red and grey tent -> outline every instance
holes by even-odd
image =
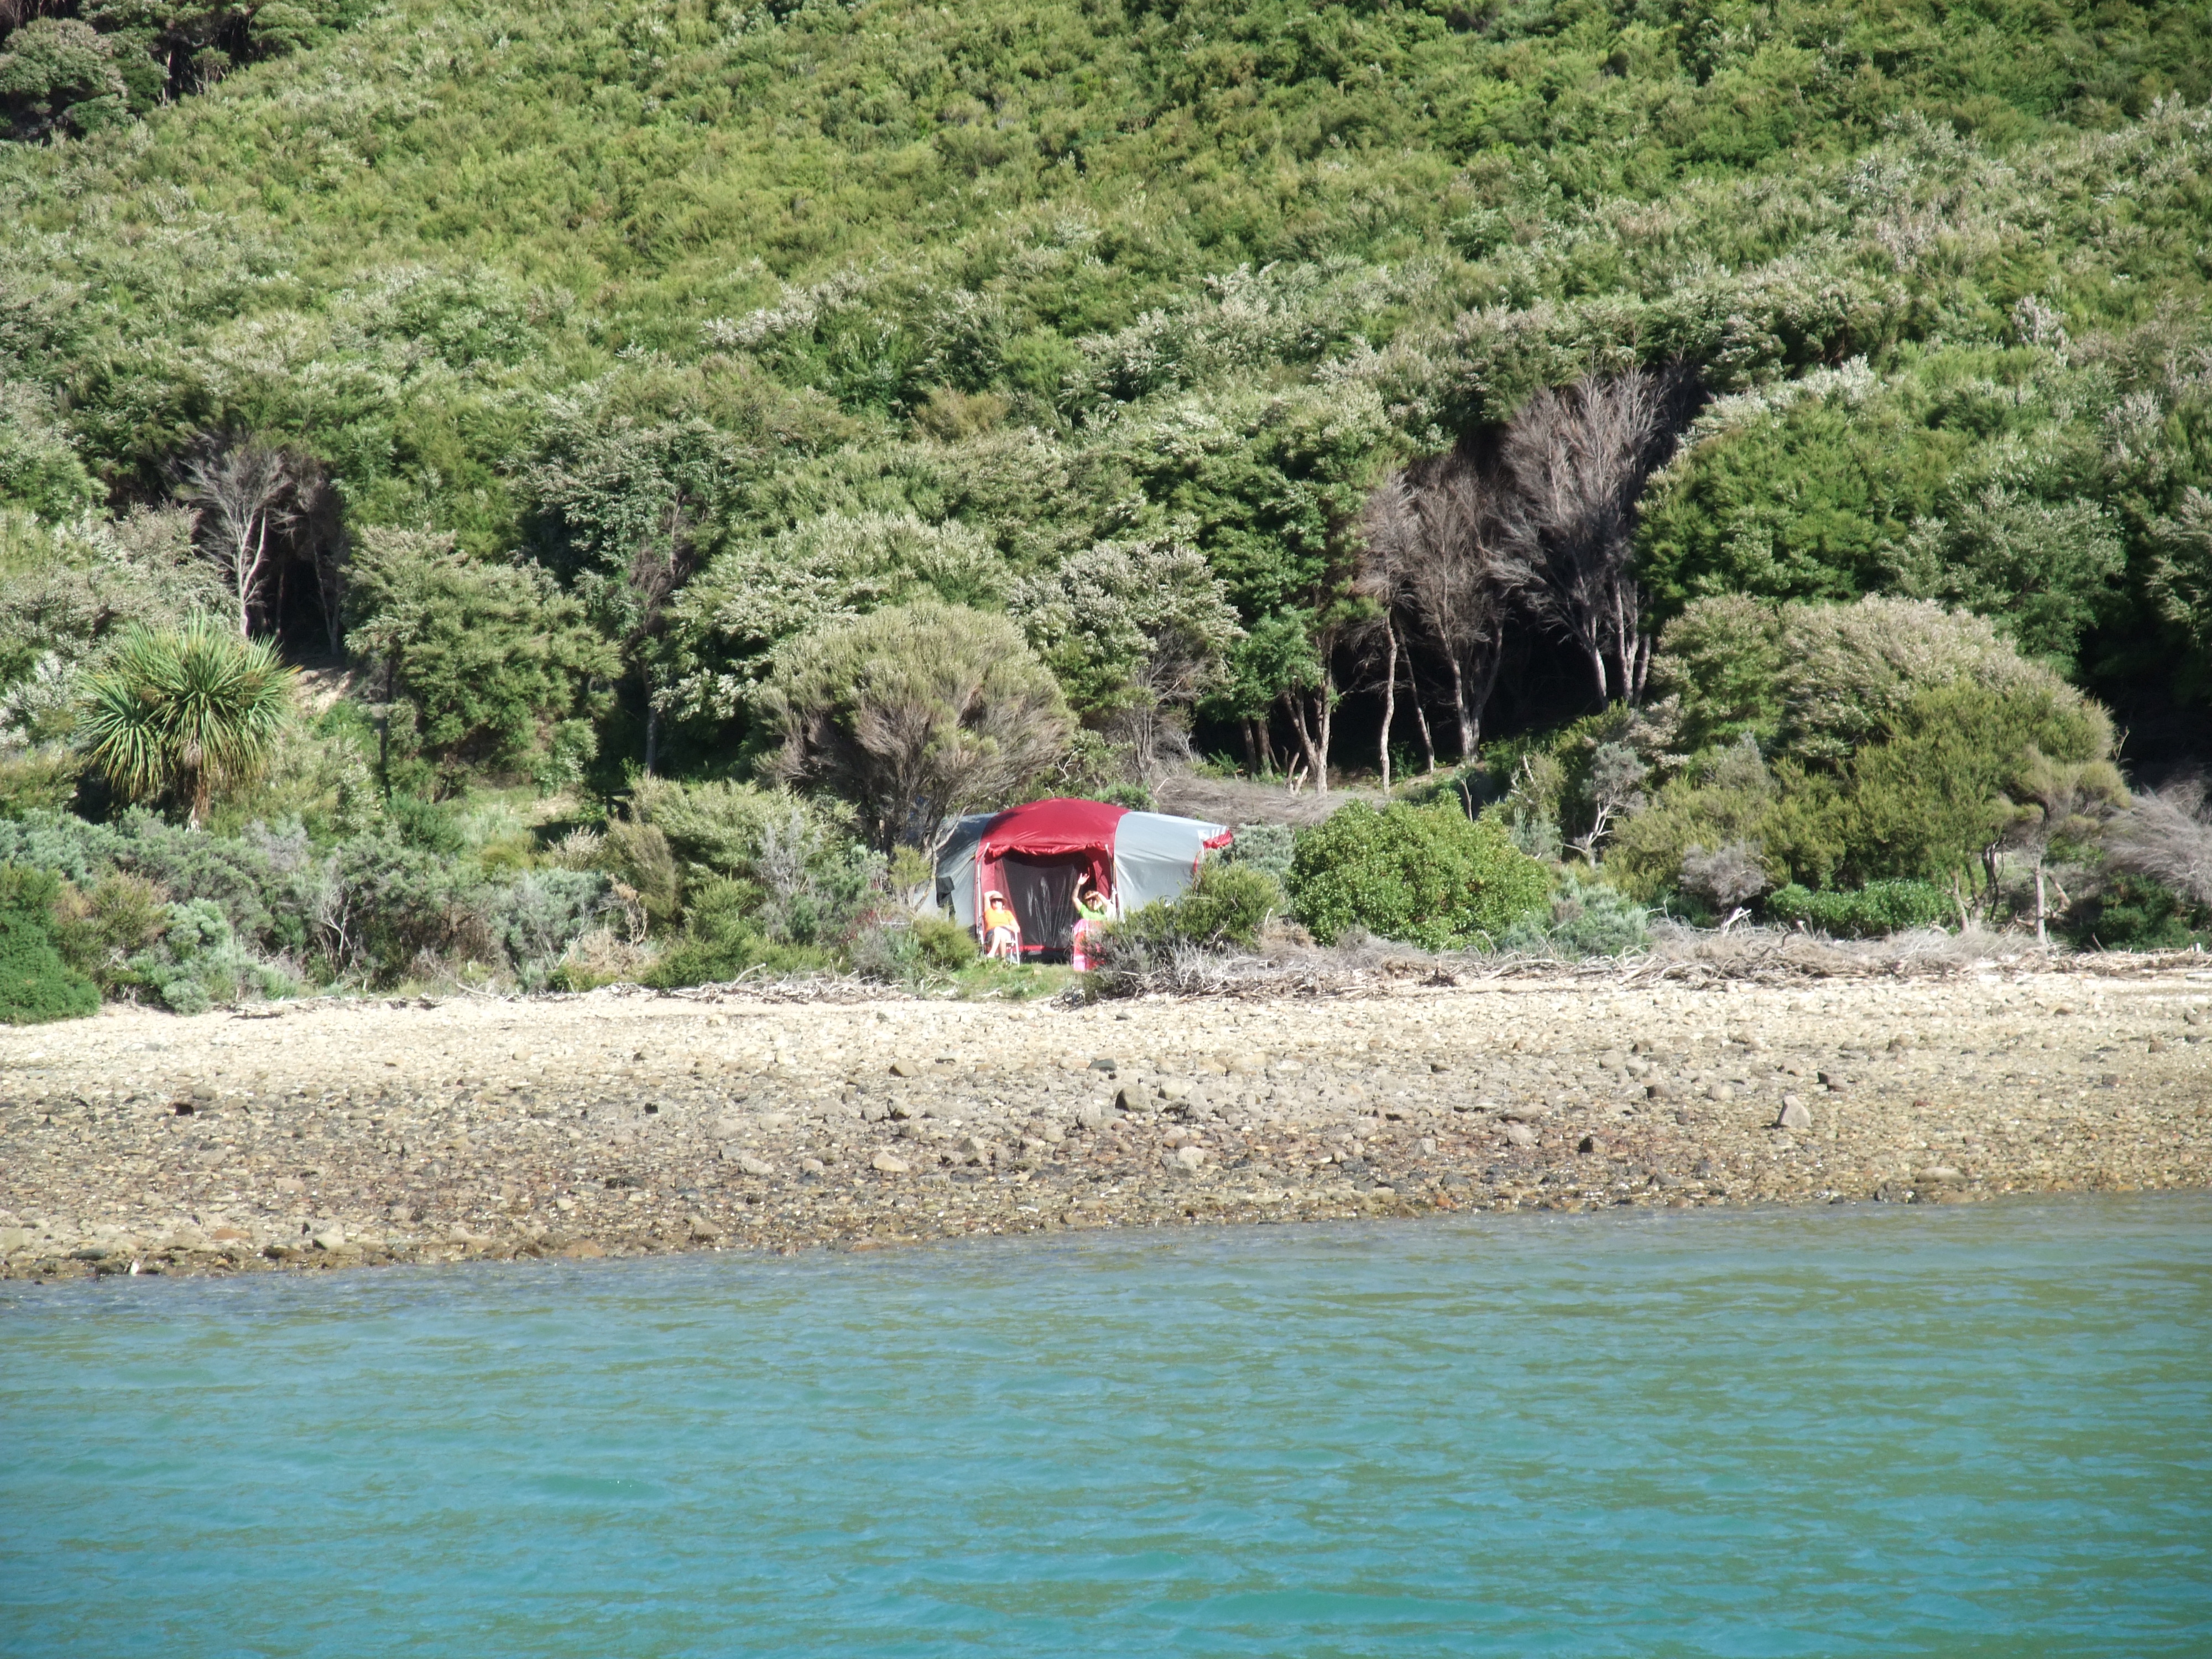
[[[1097,884],[1118,915],[1156,899],[1176,897],[1189,886],[1206,853],[1227,847],[1234,837],[1225,826],[1188,818],[1136,811],[1094,800],[1063,798],[1038,801],[995,814],[963,817],[938,860],[938,897],[964,926],[974,927],[985,892],[1004,893],[1020,923],[1023,955],[1032,957],[1064,954],[1070,949],[1079,885]]]

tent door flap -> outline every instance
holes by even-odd
[[[1010,853],[1004,858],[1001,869],[1005,893],[1020,923],[1024,956],[1067,953],[1071,948],[1076,916],[1074,901],[1078,884],[1090,871],[1091,860],[1082,856],[1040,859]]]

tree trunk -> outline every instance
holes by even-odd
[[[1479,752],[1480,735],[1486,715],[1487,705],[1494,695],[1496,685],[1502,672],[1504,655],[1502,649],[1492,649],[1483,670],[1476,683],[1475,693],[1470,701],[1472,753]]]
[[[1321,686],[1316,694],[1318,750],[1315,769],[1318,793],[1324,795],[1329,793],[1328,757],[1331,747],[1334,698],[1333,676],[1325,666]]]
[[[1309,730],[1301,693],[1291,691],[1281,694],[1291,720],[1293,735],[1298,748],[1304,757],[1310,774],[1313,747],[1311,734]]]
[[[1465,688],[1463,668],[1455,652],[1449,652],[1446,656],[1450,676],[1454,708],[1457,722],[1462,763],[1473,760],[1474,741]]]
[[[1250,717],[1243,717],[1240,722],[1242,738],[1245,753],[1247,769],[1255,776],[1259,775],[1260,770],[1258,745],[1255,730],[1255,724]]]
[[[1283,693],[1300,750],[1318,794],[1328,793],[1328,757],[1331,719],[1330,681],[1325,673],[1322,688],[1315,696],[1316,707],[1310,720],[1305,692],[1292,691]]]
[[[1424,753],[1427,775],[1433,775],[1437,769],[1432,734],[1410,653],[1405,658],[1406,678],[1408,697],[1415,716],[1417,727]]]
[[[250,596],[254,572],[254,562],[249,558],[253,533],[253,520],[249,520],[235,544],[234,558],[234,574],[236,589],[241,638],[250,638]],[[263,536],[265,541],[265,517],[260,520]]]
[[[1611,698],[1611,684],[1604,650],[1593,642],[1585,645],[1586,653],[1593,671],[1597,692],[1601,705],[1609,704]]]
[[[2039,945],[2046,945],[2048,942],[2046,927],[2047,904],[2045,864],[2039,855],[2036,860],[2034,869],[2036,896],[2036,929]]]
[[[1382,789],[1388,794],[1392,784],[1390,744],[1395,717],[1397,684],[1398,643],[1394,624],[1386,616],[1386,671],[1383,691],[1383,709],[1381,733],[1378,745]]]
[[[651,691],[648,687],[643,772],[648,777],[655,775],[658,763],[661,720],[660,712],[652,700]]]

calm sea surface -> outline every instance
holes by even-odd
[[[2162,1197],[1996,1205],[1181,1231],[953,1246],[890,1255],[518,1265],[213,1283],[144,1279],[0,1293],[0,1654],[37,1656],[906,1655],[2150,1655],[2212,1653],[2212,1199]]]

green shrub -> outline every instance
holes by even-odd
[[[1285,910],[1287,900],[1279,882],[1264,871],[1246,866],[1211,861],[1202,866],[1191,887],[1176,899],[1156,901],[1130,914],[1110,931],[1118,946],[1154,950],[1188,945],[1207,950],[1254,947],[1268,918]]]
[[[64,883],[54,908],[57,944],[71,967],[91,979],[110,997],[141,982],[127,964],[131,957],[155,945],[167,927],[167,898],[161,886],[145,878],[112,872],[100,878],[88,890]]]
[[[98,1012],[101,998],[94,983],[65,962],[54,937],[53,907],[61,890],[60,878],[48,872],[7,864],[0,866],[0,1024],[28,1024],[89,1015]]]
[[[0,751],[0,817],[15,817],[33,811],[60,811],[74,798],[83,768],[82,757],[73,750],[56,746]]]
[[[387,804],[389,818],[402,842],[410,847],[448,857],[459,857],[467,843],[457,815],[449,805],[405,792],[394,793]]]
[[[1489,944],[1517,921],[1540,912],[1552,883],[1544,866],[1516,848],[1494,817],[1474,821],[1449,802],[1425,808],[1397,803],[1379,812],[1364,803],[1352,803],[1298,839],[1290,888],[1297,916],[1322,944],[1333,943],[1353,927],[1435,950]]]
[[[2060,933],[2077,947],[2112,951],[2172,951],[2212,945],[2212,912],[2157,882],[2142,877],[2124,876],[2113,879],[2103,890],[2080,901],[2069,910],[2059,924]]]
[[[684,934],[647,975],[646,983],[658,989],[727,981],[755,969],[772,976],[829,970],[837,964],[830,953],[815,946],[778,940],[763,933],[758,921],[759,890],[746,883],[720,878],[702,884],[687,911]]]
[[[202,613],[173,628],[131,629],[115,647],[104,667],[85,677],[80,726],[88,760],[122,798],[174,802],[195,827],[204,823],[215,797],[256,783],[265,771],[292,710],[293,671],[283,664],[271,641],[242,640],[226,621]]]
[[[160,935],[147,947],[127,958],[124,966],[131,981],[153,993],[163,1005],[180,1014],[200,1014],[217,1004],[295,995],[298,983],[283,967],[258,960],[236,937],[221,908],[209,899],[167,905]]]
[[[981,956],[980,947],[970,929],[949,918],[932,915],[918,915],[912,923],[911,931],[921,962],[927,968],[941,972],[956,973],[973,964]]]
[[[1905,878],[1873,880],[1856,890],[1810,890],[1793,883],[1770,893],[1765,902],[1769,916],[1785,923],[1799,924],[1836,937],[1876,938],[1909,929],[1945,925],[1956,919],[1957,908],[1950,892],[1929,881]]]
[[[656,777],[640,777],[634,785],[628,809],[630,820],[650,825],[662,835],[683,878],[752,877],[765,836],[789,832],[793,815],[826,832],[850,830],[832,804],[811,802],[787,792],[726,781],[685,782]]]
[[[620,672],[617,653],[587,623],[580,603],[536,566],[475,558],[458,550],[452,536],[370,527],[362,531],[349,585],[349,646],[374,662],[390,690],[387,781],[433,784],[443,793],[468,769],[527,774],[549,786],[573,778],[597,749],[591,720],[608,705],[599,684]]]
[[[1548,920],[1534,915],[1513,925],[1497,939],[1498,950],[1571,958],[1621,956],[1646,949],[1650,945],[1649,912],[1622,890],[1603,883],[1587,881],[1570,872],[1552,896]]]

